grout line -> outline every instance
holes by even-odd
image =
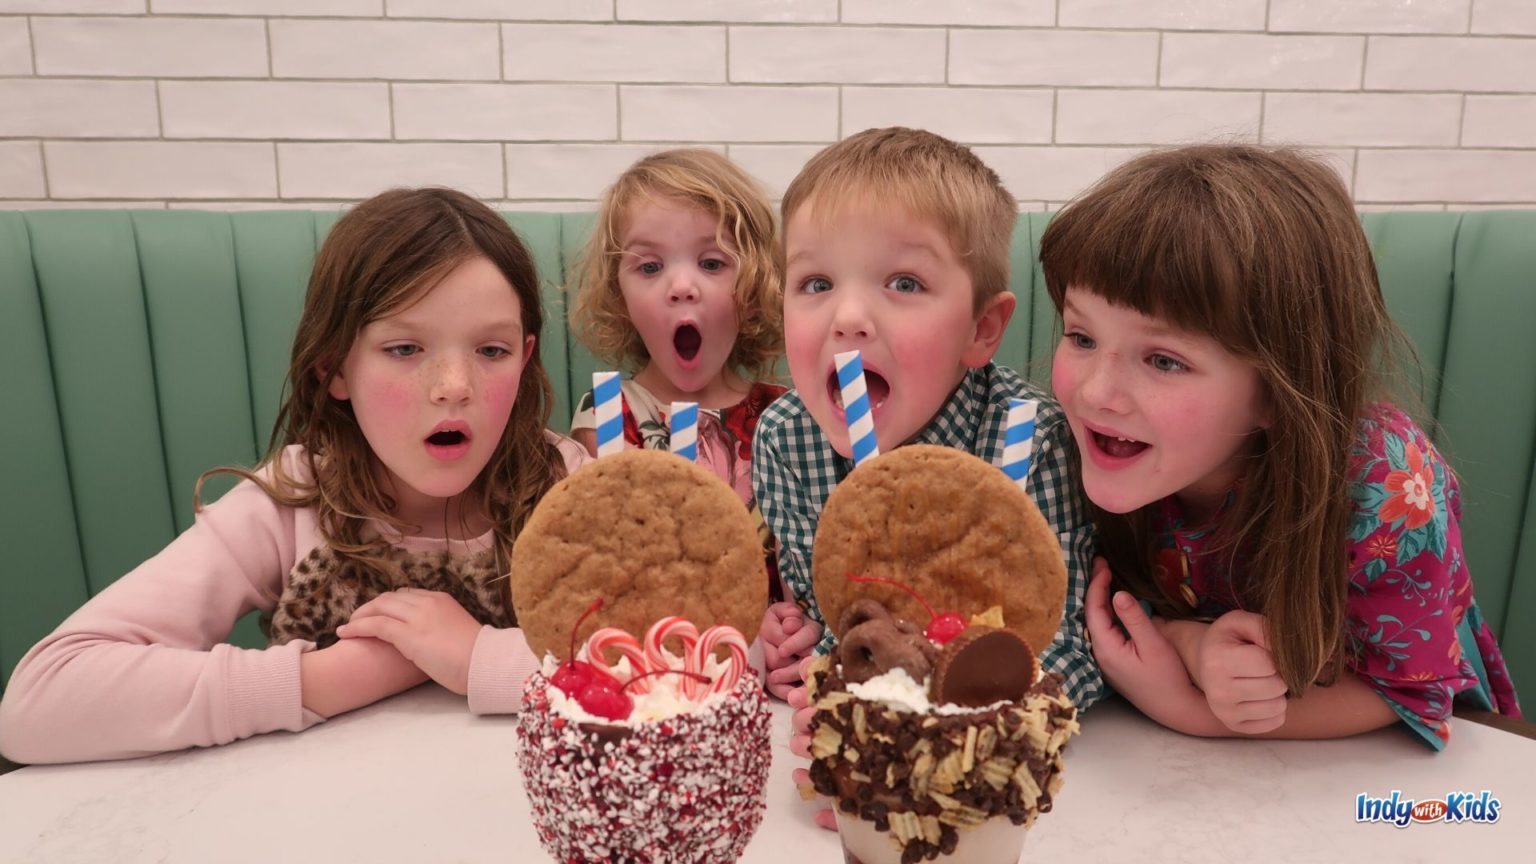
[[[27,16],[26,22],[32,74],[35,78],[38,74],[37,45],[33,28],[33,16]]]
[[[497,27],[498,43],[498,80],[506,81],[506,68],[507,64],[505,40],[505,24],[501,24]]]
[[[271,19],[268,18],[264,20],[264,36],[266,52],[267,66],[267,78],[271,79],[275,77],[273,71],[274,67],[271,31]]]
[[[1465,129],[1466,121],[1466,112],[1468,99],[1467,94],[1463,93],[1460,102],[1460,112],[1457,127],[1457,136],[1456,145],[1459,149],[1464,146]]]
[[[47,152],[43,142],[40,138],[37,142],[44,186],[43,192],[45,200],[52,200],[51,181],[48,169],[48,165]]]
[[[1154,86],[1161,89],[1162,84],[1161,80],[1163,68],[1164,34],[1159,30],[1158,37],[1156,63],[1155,71]]]
[[[386,85],[387,89],[387,99],[389,115],[389,140],[396,140],[397,135],[396,124],[395,101],[395,82],[391,81]]]
[[[622,107],[623,103],[623,86],[617,83],[614,84],[615,104],[615,116],[616,120],[615,137],[615,142],[622,142],[626,140],[623,133],[622,119],[623,119]]]
[[[154,89],[156,105],[158,138],[162,139],[166,139],[165,129],[162,90],[163,81],[158,80],[154,82]]]

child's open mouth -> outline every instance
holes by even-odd
[[[864,373],[867,393],[872,408],[880,408],[890,396],[890,385],[882,375],[866,368]],[[830,398],[834,406],[840,410],[844,409],[843,396],[835,370],[829,374],[827,386]]]
[[[1090,430],[1093,442],[1100,451],[1113,458],[1120,459],[1127,459],[1138,455],[1146,450],[1150,445],[1144,442],[1126,438],[1101,434]]]
[[[437,459],[446,460],[455,459],[467,452],[469,448],[469,436],[466,430],[456,427],[437,429],[425,439],[426,447],[430,455]]]
[[[692,362],[697,356],[702,346],[702,335],[696,325],[685,322],[678,327],[674,333],[674,346],[679,357],[686,362]]]

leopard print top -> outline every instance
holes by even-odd
[[[445,552],[413,552],[392,546],[384,556],[389,566],[384,574],[339,556],[323,543],[297,564],[290,573],[282,595],[273,611],[262,616],[260,623],[272,646],[298,639],[312,640],[321,648],[337,642],[335,631],[358,607],[381,594],[405,587],[446,592],[479,622],[500,628],[516,626],[505,572],[498,572],[493,549],[468,557],[454,557]]]

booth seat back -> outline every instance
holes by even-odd
[[[158,550],[192,523],[192,491],[200,472],[217,465],[255,463],[267,446],[282,390],[289,348],[314,254],[337,214],[308,212],[46,211],[0,213],[0,546],[0,680],[6,679],[22,654],[80,604]],[[1463,483],[1465,552],[1481,603],[1507,654],[1518,687],[1536,694],[1536,630],[1517,626],[1536,615],[1536,362],[1536,212],[1390,213],[1364,216],[1392,313],[1417,347],[1425,374],[1420,400]],[[558,392],[550,426],[565,431],[573,398],[588,389],[596,362],[567,336],[561,285],[591,225],[591,214],[515,213],[506,217],[533,251],[543,282],[547,318],[538,346]],[[1038,242],[1050,215],[1021,215],[1013,244],[1013,288],[1020,302],[998,360],[1044,382],[1056,336],[1055,318],[1037,263]],[[241,644],[260,644],[249,619],[232,637]]]

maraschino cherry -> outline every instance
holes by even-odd
[[[569,659],[559,667],[551,677],[550,683],[571,698],[579,698],[579,694],[593,684],[599,683],[607,685],[617,692],[622,689],[618,681],[587,662],[576,660],[576,634],[584,620],[602,607],[604,600],[600,597],[594,600],[573,626],[571,633]]]
[[[575,697],[585,712],[595,716],[617,721],[627,719],[633,710],[633,702],[626,691],[637,681],[647,677],[671,674],[683,675],[705,684],[712,682],[709,677],[698,673],[673,669],[653,670],[636,675],[620,686],[608,676],[603,675],[604,680],[595,680],[587,684]]]
[[[941,646],[946,644],[962,633],[968,626],[964,618],[957,612],[950,611],[939,613],[913,588],[891,579],[849,573],[848,578],[853,582],[881,584],[898,588],[911,596],[924,607],[930,616],[930,621],[925,629],[924,634],[931,642]]]

